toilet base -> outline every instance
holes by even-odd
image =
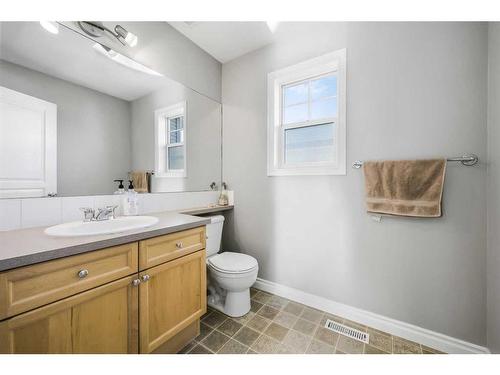
[[[210,296],[207,300],[207,305],[231,317],[240,317],[246,315],[250,310],[250,293],[249,288],[245,290],[237,292],[230,292],[226,291],[225,298],[211,298],[215,296]]]

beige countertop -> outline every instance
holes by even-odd
[[[209,219],[175,212],[165,212],[147,215],[159,218],[159,222],[153,226],[120,233],[90,236],[70,237],[50,237],[43,232],[46,227],[40,227],[0,232],[0,271],[1,271],[82,253],[145,239],[205,225],[209,223]]]

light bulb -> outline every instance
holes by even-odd
[[[114,29],[119,39],[129,46],[132,47],[136,46],[138,41],[138,37],[134,34],[128,31],[120,25],[116,25]]]
[[[53,21],[40,21],[40,25],[47,31],[53,34],[58,34],[59,32],[59,26],[57,22]]]
[[[134,34],[130,32],[128,32],[125,38],[125,42],[131,47],[135,47],[137,45],[138,41],[138,37]]]
[[[108,47],[104,46],[99,43],[95,43],[93,46],[94,49],[105,56],[114,61],[122,65],[135,70],[141,72],[151,75],[159,76],[163,76],[162,74],[155,71],[127,57],[113,50]]]
[[[266,23],[270,31],[273,33],[275,32],[279,24],[279,22],[275,21],[266,21]]]

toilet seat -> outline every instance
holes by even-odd
[[[214,255],[208,258],[207,262],[213,269],[222,273],[237,274],[249,272],[253,270],[258,267],[257,260],[251,256],[244,254],[232,252],[223,252],[223,253]]]

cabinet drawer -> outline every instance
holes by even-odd
[[[136,242],[105,249],[28,266],[0,273],[0,320],[58,300],[123,277],[136,273],[138,269],[138,244]]]
[[[157,237],[145,240],[139,242],[139,269],[143,270],[194,252],[205,248],[205,226],[196,228]]]

